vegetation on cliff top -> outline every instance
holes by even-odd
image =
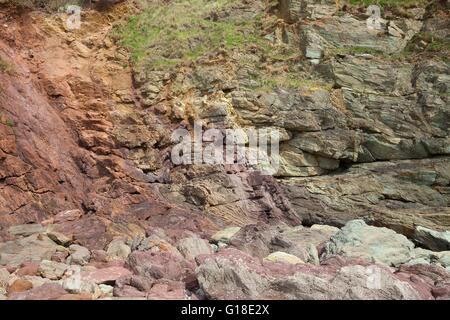
[[[405,7],[422,6],[431,1],[429,0],[348,0],[348,2],[352,5],[360,5],[362,6],[377,5],[381,7]]]
[[[264,63],[257,64],[251,73],[256,87],[265,88],[281,87],[288,88],[294,88],[305,84],[305,81],[293,67],[300,54],[298,48],[291,44],[274,44],[273,34],[278,18],[266,12],[263,4],[249,5],[243,9],[241,1],[233,0],[220,0],[216,1],[198,0],[176,0],[169,3],[153,2],[144,4],[144,9],[140,14],[133,16],[125,23],[120,25],[114,30],[114,34],[120,44],[128,49],[133,63],[152,70],[170,70],[178,65],[197,61],[200,57],[216,53],[222,50],[230,53],[235,50],[243,54],[236,63],[245,64],[245,53],[257,54]],[[284,71],[280,74],[274,74],[262,65],[279,65],[275,67]]]
[[[259,40],[254,31],[256,29],[254,25],[262,16],[256,16],[249,20],[230,16],[225,19],[218,19],[217,13],[226,9],[236,2],[235,0],[220,0],[216,1],[196,0],[179,0],[166,4],[158,2],[147,3],[142,13],[129,19],[127,23],[119,27],[116,32],[121,44],[129,49],[134,62],[138,62],[145,58],[155,67],[166,67],[182,61],[194,60],[207,52],[221,47],[230,48],[242,46],[248,43],[253,43]]]

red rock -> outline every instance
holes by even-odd
[[[60,223],[69,221],[73,221],[77,220],[82,216],[82,212],[80,210],[76,209],[74,210],[69,210],[63,211],[54,216],[53,219],[54,223]]]
[[[33,288],[33,284],[29,281],[21,279],[17,279],[8,287],[7,291],[9,295],[10,295],[14,293],[23,292],[29,290]]]
[[[207,297],[214,299],[370,299],[433,299],[430,291],[426,292],[417,289],[408,280],[398,276],[387,266],[377,265],[344,264],[338,265],[323,265],[319,266],[304,264],[293,265],[260,261],[235,249],[229,248],[208,256],[201,256],[198,260],[200,264],[196,271],[200,286],[205,292]]]
[[[174,288],[174,287],[167,284],[160,283],[162,284],[155,284],[150,291],[147,296],[147,299],[156,300],[181,300],[186,298],[184,287],[181,283],[179,287]]]
[[[122,277],[126,277],[132,275],[131,271],[127,269],[122,267],[113,266],[105,268],[82,272],[81,276],[83,280],[91,281],[97,284],[114,282],[118,279]]]
[[[54,230],[65,235],[70,238],[73,238],[74,242],[79,244],[89,249],[102,249],[112,240],[112,236],[106,232],[107,221],[98,217],[94,216],[90,216],[88,217],[84,217],[78,220],[74,221],[67,221],[60,224],[55,225]]]
[[[104,263],[108,262],[108,256],[105,250],[92,250],[91,253],[91,262],[97,262]]]
[[[39,264],[30,262],[26,262],[22,264],[22,266],[18,269],[16,270],[15,274],[19,276],[33,276],[37,275]]]
[[[134,251],[129,255],[127,263],[128,267],[136,274],[153,279],[167,279],[180,281],[188,275],[193,273],[195,266],[193,262],[167,252],[162,251],[158,252],[142,251]]]
[[[54,261],[58,262],[63,263],[65,262],[67,257],[69,256],[69,252],[67,251],[57,251],[52,255],[51,260]]]
[[[146,297],[147,294],[146,293],[141,291],[134,287],[129,285],[122,285],[124,286],[116,287],[115,287],[113,291],[113,295],[117,297]]]
[[[58,300],[92,300],[92,296],[89,294],[65,294],[55,299]]]
[[[47,283],[40,286],[25,292],[20,292],[11,294],[8,298],[10,300],[55,300],[67,294],[68,294],[61,285],[53,283]]]

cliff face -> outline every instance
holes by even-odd
[[[222,247],[227,243],[245,253],[230,250],[206,260],[194,278],[201,283],[200,297],[223,298],[226,286],[233,286],[234,298],[305,297],[282,280],[289,274],[292,284],[305,283],[302,273],[313,273],[324,282],[336,277],[332,298],[339,296],[340,281],[346,283],[346,273],[339,268],[350,265],[355,276],[365,273],[352,262],[333,262],[334,267],[290,269],[284,273],[253,261],[280,250],[315,265],[334,254],[360,259],[366,253],[346,254],[354,251],[324,245],[336,231],[304,229],[292,226],[322,224],[342,227],[352,219],[362,219],[369,224],[389,228],[432,250],[448,250],[450,223],[450,176],[449,31],[448,2],[442,1],[428,5],[386,6],[379,30],[368,31],[366,8],[349,4],[337,9],[334,1],[281,1],[270,5],[257,1],[199,1],[121,2],[104,11],[83,10],[81,30],[65,30],[66,14],[21,10],[5,5],[0,8],[0,117],[0,265],[19,267],[24,261],[62,260],[46,253],[27,260],[27,251],[13,252],[27,244],[20,242],[44,231],[20,231],[21,224],[44,224],[50,243],[76,244],[111,255],[128,250],[133,254],[118,257],[138,278],[169,279],[181,287],[192,285],[184,276],[193,273],[192,257],[212,250],[199,238],[210,238],[214,232],[227,226],[243,227],[225,231],[225,240],[213,240]],[[281,131],[280,168],[274,176],[264,176],[244,165],[175,165],[170,161],[171,133],[179,127],[191,129],[195,121],[201,121],[206,128],[267,128]],[[255,267],[259,278],[248,284],[253,293],[241,293],[238,283],[224,283],[220,294],[210,277],[218,272],[211,260],[217,259],[229,273],[236,259],[244,259],[248,268]],[[390,263],[377,256],[374,261],[398,266],[416,258],[440,263],[439,277],[448,281],[446,255],[426,255],[404,238],[394,249],[408,251],[401,263]],[[129,279],[116,283],[116,295],[148,295],[153,284],[137,284]],[[412,288],[408,283],[401,298],[432,298],[431,288]],[[150,294],[168,299],[172,290],[165,288]],[[155,262],[162,274],[157,276],[143,267]],[[161,269],[173,256],[177,257],[169,274]],[[404,275],[426,272],[404,266]],[[376,297],[393,298],[388,287]],[[357,227],[378,233],[363,223]],[[68,239],[56,241],[51,232]],[[41,249],[43,244],[34,238],[32,243]],[[239,277],[251,281],[243,270]],[[76,249],[65,250],[72,258]],[[105,263],[98,255],[94,263]],[[270,296],[262,295],[270,287]]]
[[[109,13],[112,18],[93,11],[87,14],[84,28],[77,33],[71,33],[64,30],[63,18],[32,12],[16,15],[11,11],[3,12],[2,23],[8,26],[2,33],[1,42],[2,60],[9,65],[9,71],[1,73],[2,137],[2,153],[0,209],[2,236],[7,237],[7,226],[43,221],[64,210],[82,210],[86,219],[97,220],[103,228],[117,217],[124,218],[130,214],[130,220],[144,220],[142,228],[151,215],[157,216],[171,211],[175,216],[186,214],[183,210],[164,201],[160,202],[147,176],[126,159],[127,150],[122,149],[114,135],[121,122],[128,123],[140,122],[143,128],[142,109],[134,105],[135,96],[126,52],[113,44],[108,36],[111,26],[109,20],[129,14],[130,7],[123,6]],[[151,124],[143,137],[137,131],[131,139],[140,140],[153,139],[160,134]],[[195,209],[188,213],[191,226],[196,230]],[[161,125],[156,117],[149,113],[145,120],[154,121],[155,126]]]

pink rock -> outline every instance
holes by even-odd
[[[410,281],[397,275],[387,266],[371,264],[358,264],[355,260],[318,266],[314,265],[302,264],[293,265],[261,261],[230,247],[213,255],[198,257],[199,266],[196,270],[197,278],[207,297],[213,299],[353,299],[433,299],[430,291],[422,291],[415,287]],[[442,289],[437,293],[445,295]]]
[[[127,264],[136,274],[153,279],[168,279],[178,281],[183,280],[187,275],[192,274],[195,267],[194,263],[179,256],[174,255],[169,252],[159,251],[161,252],[139,251],[133,251],[128,258]]]
[[[427,264],[416,264],[414,265],[404,265],[400,266],[399,270],[396,274],[396,276],[408,282],[425,298],[431,296],[437,299],[450,299],[450,272],[446,271],[443,267],[437,265]]]
[[[35,276],[37,273],[39,266],[39,264],[31,262],[24,262],[19,269],[16,270],[15,274],[21,277],[24,276]]]
[[[84,271],[81,276],[84,280],[91,281],[97,284],[114,282],[119,278],[128,276],[132,275],[131,271],[125,268],[116,266],[110,267],[89,271]]]
[[[65,262],[67,257],[69,256],[69,252],[65,251],[59,251],[57,252],[56,252],[52,255],[51,260],[54,261],[63,263]]]
[[[32,289],[25,292],[20,292],[11,294],[8,299],[11,300],[54,300],[59,298],[69,293],[65,291],[61,285],[53,283],[47,283]]]
[[[63,211],[54,216],[53,219],[54,223],[59,223],[69,221],[74,221],[79,219],[82,215],[81,211],[77,209],[73,210],[69,210]]]
[[[74,221],[66,221],[60,224],[56,224],[54,230],[70,238],[73,238],[75,243],[77,243],[91,250],[96,249],[102,249],[112,240],[112,236],[107,232],[105,219],[94,216],[87,217],[82,217],[81,219]]]
[[[186,295],[185,294],[184,286],[181,284],[177,287],[173,288],[175,287],[163,283],[159,283],[154,285],[150,291],[147,296],[148,299],[163,300],[180,300],[185,299]]]

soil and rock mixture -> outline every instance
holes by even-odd
[[[367,1],[291,0],[268,1],[246,0],[176,0],[72,1],[81,6],[81,29],[67,29],[67,1],[0,0],[0,299],[438,299],[450,299],[450,32],[449,1],[383,0],[379,30],[367,30]],[[191,129],[200,120],[205,129],[269,129],[281,132],[278,172],[268,176],[246,164],[210,165],[176,165],[171,161],[172,133],[179,128]]]

